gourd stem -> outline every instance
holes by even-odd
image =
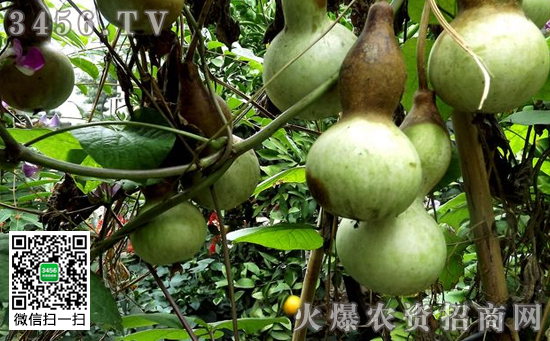
[[[499,241],[493,232],[495,218],[483,153],[479,138],[479,131],[473,123],[473,114],[455,111],[452,116],[458,150],[464,185],[470,216],[470,225],[473,232],[478,262],[478,269],[481,280],[482,291],[487,301],[497,305],[506,303],[508,299],[508,291]],[[510,335],[505,333],[494,335],[500,341],[511,341]]]
[[[417,69],[419,85],[419,90],[428,90],[428,84],[425,65],[425,50],[427,30],[429,22],[430,13],[431,11],[429,2],[425,1],[420,22],[420,29],[418,34],[417,55]]]
[[[327,15],[327,0],[282,0],[282,5],[285,22],[285,29],[300,32],[309,32],[323,29],[323,25],[319,24],[330,21]]]

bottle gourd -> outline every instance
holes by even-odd
[[[424,208],[423,203],[424,197],[445,174],[451,159],[451,145],[448,133],[437,110],[434,93],[421,88],[415,95],[413,107],[400,127],[410,139],[419,154],[422,168],[422,184],[415,201],[400,215],[383,220],[358,222],[348,219],[343,219],[338,228],[336,238],[336,246],[339,258],[347,272],[360,283],[371,290],[382,294],[408,296],[424,290],[434,283],[444,269],[447,254],[445,238],[440,227]]]
[[[183,202],[157,216],[129,236],[136,254],[146,262],[156,265],[166,265],[184,261],[193,257],[205,243],[207,230],[206,222],[201,212],[189,202]],[[142,213],[146,211],[162,201],[158,200],[146,199],[146,202],[142,209]]]
[[[442,33],[437,39],[431,51],[428,64],[428,74],[435,91],[447,104],[462,112],[474,112],[497,113],[514,109],[524,104],[543,87],[546,81],[550,68],[550,53],[545,40],[538,27],[525,16],[516,0],[458,0],[459,14],[450,24],[463,39],[471,50],[483,61],[491,76],[490,89],[482,108],[478,110],[480,104],[485,83],[482,72],[472,57],[457,44],[448,33]]]
[[[269,83],[266,88],[267,94],[276,107],[282,111],[287,109],[304,97],[324,82],[338,70],[346,54],[357,38],[350,30],[337,23],[333,28],[304,54]],[[284,29],[277,35],[268,48],[264,58],[263,73],[264,84],[271,80],[286,64],[300,54],[321,36],[333,23],[326,13],[327,0],[282,0],[282,4],[285,21]],[[341,109],[337,85],[301,112],[298,117],[304,119],[315,120],[337,115]]]
[[[333,214],[347,218],[359,220],[377,220],[396,216],[407,208],[415,199],[421,184],[422,174],[419,157],[414,147],[407,137],[393,124],[392,117],[393,113],[400,101],[405,82],[405,67],[403,58],[395,39],[393,28],[393,8],[385,1],[374,4],[370,9],[365,27],[361,35],[344,60],[340,72],[339,90],[343,109],[342,119],[319,137],[313,145],[306,159],[306,177],[308,186],[314,199],[324,208]]]
[[[51,31],[52,20],[50,12],[42,0],[30,0],[23,2],[16,2],[13,8],[7,11],[4,25],[8,34],[13,23],[10,19],[12,11],[19,10],[25,14],[25,20],[23,24],[25,28],[23,34],[9,37],[12,39],[12,48],[7,49],[0,56],[0,94],[3,100],[11,106],[19,110],[30,112],[35,112],[53,109],[63,104],[72,93],[75,81],[74,71],[70,60],[55,46],[51,42]],[[27,55],[31,49],[39,50],[44,60],[44,66],[30,75],[25,74],[17,67],[18,60]],[[45,17],[41,27],[46,29],[44,35],[32,28],[32,24],[40,15]],[[14,43],[16,38],[21,45],[22,51],[17,52]]]

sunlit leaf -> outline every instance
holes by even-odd
[[[305,169],[304,165],[294,168],[288,169],[270,177],[259,184],[253,194],[255,196],[266,190],[275,186],[280,185],[286,183],[306,183]]]
[[[261,245],[267,247],[282,250],[312,250],[317,249],[323,245],[323,239],[311,225],[301,224],[279,224],[268,227],[258,227],[243,229],[231,232],[226,237],[234,243],[247,242]]]

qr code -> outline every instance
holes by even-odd
[[[89,325],[89,250],[90,236],[89,232],[10,232],[10,329],[25,329],[86,329],[81,327]]]

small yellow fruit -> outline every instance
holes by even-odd
[[[291,316],[295,315],[298,309],[301,305],[301,298],[295,295],[290,295],[286,300],[283,306],[283,310],[286,315]]]

